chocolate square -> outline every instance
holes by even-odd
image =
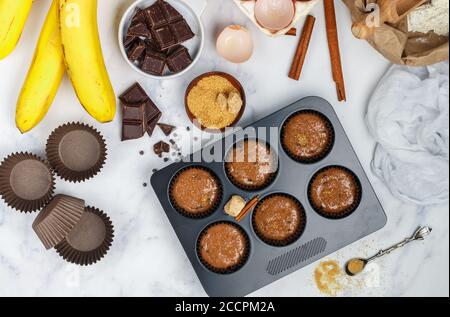
[[[151,35],[150,31],[145,23],[139,22],[138,23],[130,25],[127,35],[142,37],[147,38],[151,36]]]
[[[122,121],[126,123],[130,123],[141,124],[145,119],[145,103],[138,105],[131,105],[123,104],[122,107],[122,111],[123,115],[122,117]]]
[[[142,70],[147,73],[160,76],[163,74],[166,63],[166,60],[164,55],[160,53],[152,51],[147,50],[146,55],[142,64]]]
[[[144,134],[145,133],[145,129],[144,122],[136,123],[127,122],[123,122],[122,129],[122,141],[137,139],[141,138]]]
[[[163,4],[162,6],[162,1],[157,1],[156,3],[149,7],[145,9],[147,23],[149,27],[153,28],[154,27],[159,27],[168,23],[168,22],[164,13]]]
[[[168,2],[164,1],[163,2],[163,6],[162,4],[164,15],[165,13],[166,20],[170,23],[183,19],[183,16],[171,5]]]
[[[178,44],[177,40],[175,36],[172,31],[172,28],[168,25],[166,25],[159,28],[157,28],[153,29],[152,34],[153,34],[153,38],[156,42],[161,51],[169,48],[177,44]]]
[[[178,43],[181,43],[186,41],[194,37],[195,36],[185,19],[178,21],[170,24],[170,26],[172,33],[175,37]]]
[[[141,86],[139,83],[135,83],[122,94],[119,98],[123,103],[128,104],[138,104],[143,103],[149,98],[145,91]]]
[[[175,73],[179,72],[187,68],[193,61],[186,47],[180,46],[177,50],[174,51],[168,56],[167,60],[167,64],[170,70],[171,71]]]
[[[146,18],[146,14],[144,10],[138,8],[136,11],[136,12],[131,21],[131,24],[135,24],[140,22],[145,23],[147,22]]]
[[[145,103],[144,108],[145,106],[145,120],[147,125],[150,125],[151,121],[159,114],[161,114],[161,112],[150,98]]]
[[[144,52],[146,48],[145,42],[139,39],[135,43],[128,51],[127,55],[129,60],[133,62],[134,62],[140,59]]]

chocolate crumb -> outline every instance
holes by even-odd
[[[141,150],[139,153],[141,156],[145,154],[145,152]]]
[[[164,158],[164,162],[168,162],[169,160],[169,158]]]
[[[148,186],[147,183],[143,183],[143,187],[147,187]]]

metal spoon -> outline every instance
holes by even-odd
[[[412,236],[394,245],[389,248],[384,250],[380,250],[377,254],[371,257],[366,259],[358,258],[354,258],[347,262],[345,269],[347,274],[351,276],[357,275],[362,272],[367,265],[371,262],[379,258],[389,254],[395,250],[403,247],[413,241],[421,241],[432,232],[432,228],[428,227],[418,227]]]

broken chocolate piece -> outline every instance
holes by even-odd
[[[145,119],[148,125],[158,114],[162,113],[161,112],[154,103],[151,99],[148,99],[145,104]]]
[[[135,43],[129,50],[127,54],[128,58],[131,62],[134,62],[140,59],[144,52],[146,48],[144,41],[143,41],[139,39],[139,40],[135,42]]]
[[[136,11],[136,12],[132,19],[131,24],[143,23],[147,23],[145,11],[141,9],[138,8]]]
[[[147,123],[147,133],[150,137],[152,136],[156,126],[157,125],[159,121],[162,116],[162,113],[158,113],[155,117],[153,117],[151,121]]]
[[[169,153],[170,151],[170,145],[164,142],[165,141],[161,141],[157,143],[156,143],[153,148],[154,149],[154,153],[159,156],[163,154],[161,153]]]
[[[119,98],[123,103],[128,104],[137,104],[145,102],[149,98],[145,91],[141,86],[139,83],[135,83],[122,94]]]
[[[168,136],[172,134],[172,133],[176,128],[177,127],[167,124],[159,123],[158,125],[165,135]]]
[[[170,24],[170,28],[172,32],[172,33],[175,37],[177,42],[180,43],[184,42],[194,37],[195,36],[190,27],[186,21],[186,20],[182,19],[182,20]]]
[[[142,64],[142,70],[147,73],[160,76],[163,74],[166,63],[166,60],[164,55],[160,53],[152,51],[147,50],[146,55]]]
[[[122,107],[123,116],[122,118],[123,122],[130,123],[140,124],[144,121],[145,115],[145,104],[135,105],[129,105],[123,104]]]
[[[137,139],[141,138],[144,135],[145,131],[145,127],[143,122],[139,123],[124,122],[122,126],[122,141]]]
[[[180,48],[170,54],[167,59],[167,63],[170,70],[171,71],[175,73],[179,72],[187,68],[193,61],[188,51],[185,47],[181,46]]]
[[[168,2],[164,1],[162,6],[163,10],[166,20],[170,23],[183,19],[183,16],[171,5]]]
[[[139,22],[139,23],[131,25],[128,30],[128,35],[136,36],[141,37],[147,38],[151,36],[151,34],[145,23]]]
[[[131,35],[126,35],[124,42],[124,44],[123,42],[125,48],[129,48],[134,42],[138,37]]]
[[[151,27],[159,27],[168,23],[165,16],[163,6],[161,1],[157,1],[156,3],[146,9],[145,10],[147,22],[150,28]]]

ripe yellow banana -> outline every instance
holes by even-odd
[[[21,35],[32,5],[32,0],[0,0],[0,60],[1,60],[10,54],[14,50]]]
[[[36,126],[44,117],[53,101],[61,82],[65,72],[65,67],[62,49],[61,38],[59,28],[59,0],[53,0],[39,38],[32,63],[18,99],[16,111],[16,125],[22,133],[28,132]]]
[[[79,100],[88,113],[100,122],[108,122],[114,119],[116,108],[116,98],[105,65],[98,32],[97,17],[97,0],[60,0],[60,28],[65,62],[67,71]]]

